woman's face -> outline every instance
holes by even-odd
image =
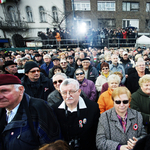
[[[81,70],[77,70],[76,73],[76,79],[79,81],[83,81],[83,80],[85,76],[84,72]]]
[[[109,68],[107,67],[103,67],[102,69],[102,73],[107,74],[109,72]]]
[[[143,83],[141,87],[142,90],[145,94],[150,95],[150,82],[145,82],[147,83]]]
[[[63,72],[59,69],[55,69],[54,72],[54,74],[58,73],[62,73]]]
[[[61,59],[65,59],[65,55],[63,53],[61,56]]]
[[[82,64],[81,60],[78,60],[77,63],[78,67],[79,66]]]
[[[113,80],[108,83],[109,84],[109,88],[114,90],[116,88],[119,86],[118,82],[115,80]]]
[[[114,107],[118,115],[122,117],[126,117],[123,115],[125,115],[129,106],[129,100],[127,94],[121,94],[121,95],[114,97]]]

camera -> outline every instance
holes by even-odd
[[[79,150],[80,144],[79,143],[79,139],[72,139],[69,143],[69,144],[73,149],[74,150]]]

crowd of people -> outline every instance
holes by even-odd
[[[143,47],[118,48],[120,49],[103,47],[105,48],[101,49],[91,47],[83,49],[79,47],[67,49],[55,49],[44,51],[41,49],[37,50],[29,49],[22,51],[11,51],[1,50],[0,53],[0,149],[5,150],[31,150],[35,149],[44,150],[131,150],[137,150],[142,147],[143,150],[149,150],[150,146],[149,142],[150,138],[150,108],[149,110],[150,103],[149,99],[150,95],[150,49],[143,45]]]
[[[46,33],[42,32],[39,32],[38,35],[43,40],[45,40],[46,41],[42,44],[46,46],[47,45],[57,45],[57,47],[64,46],[62,45],[66,46],[69,44],[75,44],[77,41],[73,39],[80,39],[81,42],[87,44],[88,42],[89,46],[94,46],[107,45],[108,41],[111,45],[112,46],[134,46],[137,38],[138,36],[138,32],[136,28],[134,27],[129,27],[127,28],[123,28],[113,29],[105,28],[94,30],[96,29],[87,29],[86,33],[79,34],[79,32],[78,31],[74,31],[74,29],[67,31],[69,30],[65,30],[59,29],[58,31],[55,27],[53,31],[48,28],[47,29]]]

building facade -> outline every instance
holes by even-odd
[[[100,29],[103,28],[110,28],[114,29],[121,28],[125,28],[129,26],[133,26],[137,28],[139,33],[149,34],[150,30],[150,0],[107,0],[65,0],[65,7],[66,13],[70,13],[70,14],[66,21],[67,25],[67,28],[72,28],[75,23],[73,22],[77,22],[77,24],[80,24],[80,22],[84,22],[88,28]],[[74,7],[74,12],[73,10]]]
[[[55,0],[57,1],[49,0],[44,0],[40,1],[34,0],[6,0],[6,2],[2,4],[0,4],[0,38],[10,38],[11,40],[11,45],[15,45],[14,42],[13,38],[20,37],[28,39],[34,39],[38,37],[38,32],[42,32],[46,33],[48,28],[53,30],[54,26],[55,28],[62,27],[60,28],[65,28],[65,24],[64,17],[65,16],[64,11],[64,1],[62,0]]]

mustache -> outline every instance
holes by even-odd
[[[65,99],[67,100],[72,100],[74,98],[70,97],[68,98]]]

